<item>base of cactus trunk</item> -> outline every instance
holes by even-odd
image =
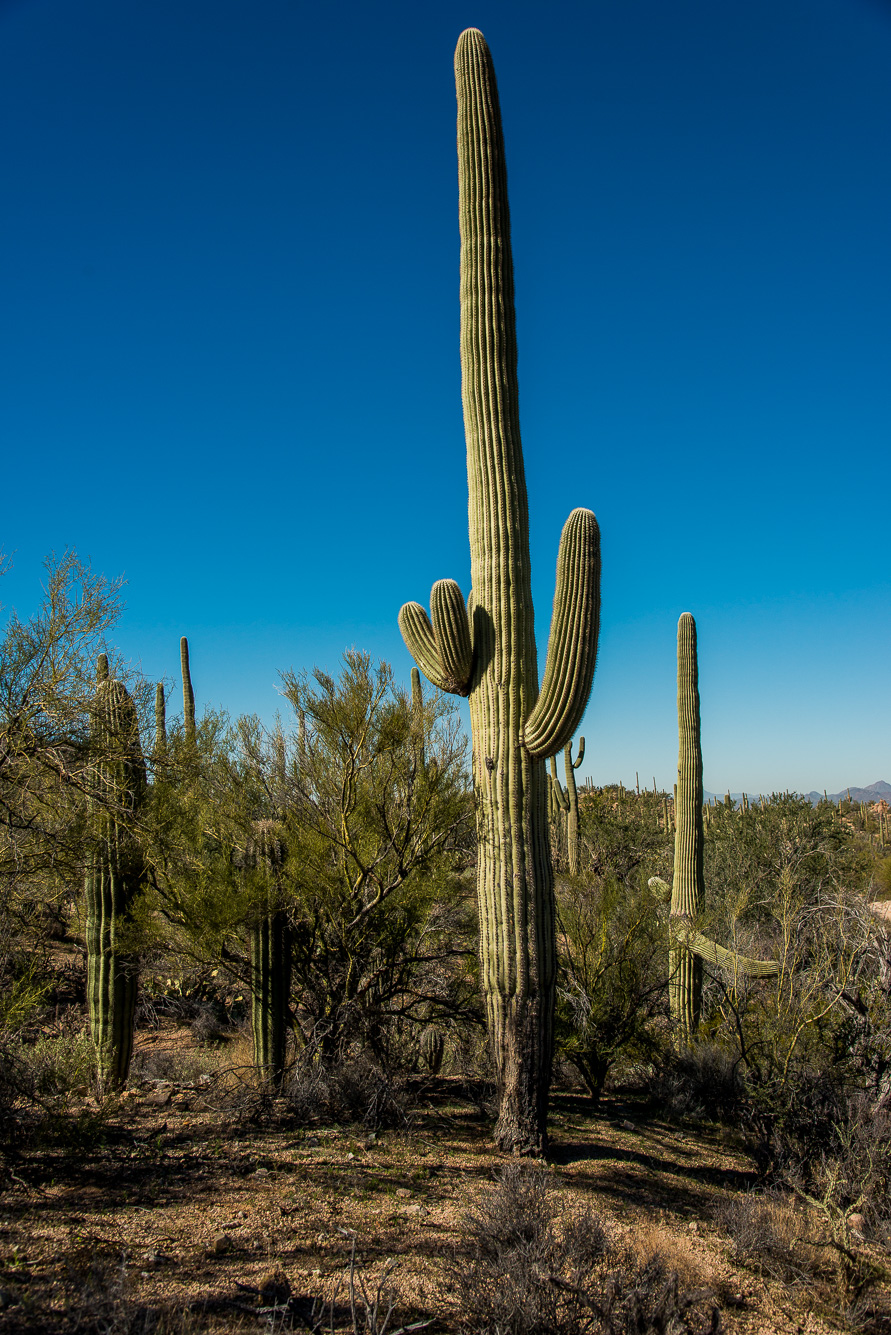
[[[497,1083],[498,1117],[494,1132],[495,1143],[502,1151],[519,1156],[540,1157],[547,1152],[547,1116],[552,1060],[552,1020],[553,1004],[538,998],[513,998],[503,1002],[501,998],[489,998],[487,1007]]]

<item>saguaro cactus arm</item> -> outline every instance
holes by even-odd
[[[590,510],[580,508],[573,511],[564,525],[558,554],[555,596],[544,677],[540,695],[524,726],[523,742],[530,755],[546,757],[565,747],[581,722],[588,700],[595,670],[599,632],[600,600],[600,535],[596,518]]]
[[[422,671],[435,686],[447,692],[464,696],[468,694],[473,662],[471,631],[467,610],[460,588],[455,581],[447,579],[435,582],[431,592],[431,618],[420,604],[412,602],[404,605],[399,614],[399,626],[407,647]]]
[[[727,949],[696,931],[680,917],[674,915],[670,922],[670,934],[673,939],[707,963],[746,974],[753,977],[766,977],[778,975],[781,966],[773,961],[758,960],[733,950]],[[648,889],[659,903],[666,904],[671,900],[672,888],[661,878],[655,876],[648,879]]]
[[[583,762],[585,753],[585,737],[580,735],[578,747],[578,753],[576,758],[572,765],[573,769],[578,769]],[[568,754],[568,758],[571,759],[571,749]]]

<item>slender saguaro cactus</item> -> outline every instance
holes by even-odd
[[[679,618],[677,640],[677,696],[679,747],[675,816],[676,825],[674,867],[670,913],[673,928],[694,920],[701,910],[704,896],[703,858],[704,840],[702,808],[703,790],[696,626],[692,614],[685,613]],[[670,1009],[682,1041],[692,1041],[698,1027],[701,1008],[702,960],[683,944],[675,931],[670,956]]]
[[[166,704],[164,686],[159,681],[156,685],[155,708],[155,739],[154,756],[156,760],[160,760],[166,755],[167,747],[166,720]]]
[[[280,904],[280,870],[283,860],[283,848],[272,821],[258,821],[255,826],[255,835],[247,849],[246,863],[256,868],[264,878],[263,898],[250,929],[251,991],[251,1018],[255,1068],[262,1079],[279,1084],[285,1071],[291,974],[291,950],[287,915]]]
[[[568,868],[570,875],[577,875],[579,867],[580,837],[579,830],[579,809],[578,794],[574,770],[579,768],[584,759],[585,749],[585,740],[583,736],[579,738],[579,748],[576,760],[572,761],[572,741],[568,742],[564,749],[564,763],[566,782],[566,792],[568,800],[567,825],[567,850]]]
[[[183,636],[181,640],[181,663],[183,698],[185,738],[187,742],[194,745],[196,737],[195,710],[195,702],[190,673],[189,660],[189,649],[187,637]]]
[[[93,721],[96,784],[99,791],[94,807],[94,842],[85,879],[87,965],[87,998],[100,1086],[103,1090],[122,1086],[126,1080],[132,1054],[138,975],[137,961],[119,948],[120,933],[146,877],[142,854],[132,829],[132,821],[145,801],[147,792],[146,770],[140,745],[137,712],[123,683],[108,677],[108,661],[104,654],[99,657]]]
[[[599,618],[599,532],[593,512],[575,509],[563,529],[558,556],[556,591],[543,685],[539,692],[531,587],[527,500],[519,426],[513,281],[506,173],[497,87],[490,52],[480,31],[468,28],[459,38],[455,58],[458,112],[462,393],[467,451],[472,591],[466,607],[456,582],[442,579],[432,586],[430,617],[418,603],[405,604],[399,618],[403,638],[419,667],[436,687],[469,697],[473,742],[473,776],[479,847],[478,869],[481,975],[498,1088],[499,1114],[494,1136],[501,1149],[536,1154],[544,1149],[552,1056],[556,958],[552,870],[547,829],[545,761],[569,742],[584,713],[594,672]]]

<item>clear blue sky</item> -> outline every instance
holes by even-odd
[[[507,145],[517,289],[521,408],[531,515],[533,576],[542,664],[560,525],[574,505],[596,510],[603,538],[603,624],[599,665],[584,728],[591,777],[672,784],[676,764],[675,639],[678,614],[690,609],[699,624],[705,782],[709,789],[837,788],[891,778],[889,496],[891,372],[891,5],[873,0],[555,0],[546,6],[515,0],[318,4],[221,0],[7,0],[0,4],[0,75],[5,162],[0,180],[0,428],[4,440],[2,548],[16,560],[0,594],[23,615],[36,606],[42,556],[68,546],[128,583],[119,645],[149,676],[177,677],[179,635],[189,634],[197,701],[273,716],[279,669],[335,665],[344,646],[366,647],[407,678],[410,662],[395,625],[399,607],[448,575],[468,590],[469,562],[458,349],[458,250],[453,47],[463,27],[484,30],[498,70]]]

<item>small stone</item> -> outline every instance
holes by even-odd
[[[356,1155],[352,1152],[350,1152],[347,1156],[347,1160],[354,1160]]]
[[[256,1177],[269,1177],[269,1169],[265,1167],[258,1167],[255,1171],[253,1175]]]
[[[214,1255],[223,1255],[233,1250],[233,1241],[227,1234],[221,1233],[214,1238],[211,1249]]]
[[[622,1120],[621,1125],[622,1129],[628,1132],[633,1132],[637,1130],[636,1125],[632,1122],[628,1120]]]
[[[848,1216],[848,1226],[862,1237],[865,1222],[863,1213],[855,1212]]]
[[[397,1188],[395,1193],[397,1197],[407,1198],[411,1196],[411,1191],[407,1188],[401,1187]]]
[[[694,1233],[698,1232],[698,1223],[695,1221],[691,1221],[688,1225],[688,1230]]]
[[[268,1274],[261,1279],[259,1285],[259,1301],[262,1306],[274,1306],[286,1303],[291,1295],[291,1286],[286,1276],[282,1271],[278,1270]]]
[[[172,1098],[172,1088],[160,1089],[148,1097],[148,1103],[157,1107],[163,1107],[169,1104]]]
[[[363,1143],[365,1148],[369,1149],[375,1145],[377,1138],[375,1133],[370,1133],[365,1139]]]
[[[420,1204],[412,1204],[404,1207],[403,1213],[407,1215],[418,1216],[423,1216],[426,1212],[424,1206]]]

